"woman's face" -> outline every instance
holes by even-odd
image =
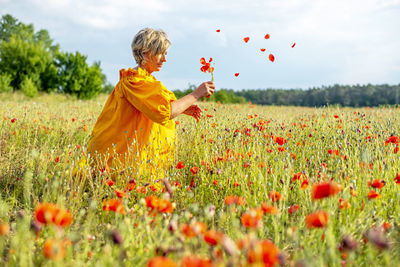
[[[144,63],[142,67],[144,68],[150,73],[157,71],[160,71],[161,67],[162,67],[164,62],[166,62],[166,57],[167,53],[166,52],[164,53],[153,55],[149,52],[146,52],[144,55]]]

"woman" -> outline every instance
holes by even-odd
[[[163,171],[168,165],[168,160],[173,159],[175,138],[175,124],[173,119],[182,113],[193,117],[198,121],[201,116],[201,109],[194,103],[203,97],[212,95],[215,88],[214,82],[204,82],[193,92],[179,99],[151,74],[161,69],[166,59],[167,50],[170,45],[167,35],[161,30],[146,28],[138,32],[132,41],[132,52],[138,67],[120,70],[120,80],[109,97],[94,127],[88,146],[88,151],[93,159],[93,163],[101,170],[105,167],[109,171],[115,175],[122,170],[131,169],[141,175],[155,180],[163,177]]]

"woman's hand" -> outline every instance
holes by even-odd
[[[190,107],[186,109],[183,113],[184,114],[191,116],[197,120],[195,121],[200,121],[198,120],[202,117],[201,116],[202,111],[200,107],[196,105],[191,105]]]
[[[194,94],[195,94],[198,99],[203,98],[201,97],[211,96],[214,92],[215,88],[215,84],[213,82],[209,81],[201,84],[193,93]]]

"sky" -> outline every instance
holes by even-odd
[[[88,57],[88,62],[100,61],[102,70],[109,82],[115,85],[118,81],[120,69],[136,66],[131,50],[131,43],[135,34],[141,29],[147,27],[165,30],[172,44],[168,51],[167,60],[160,72],[153,72],[154,76],[170,90],[185,89],[190,85],[198,85],[211,79],[210,74],[201,72],[200,57],[212,58],[215,64],[214,79],[216,87],[236,90],[249,89],[305,89],[336,84],[400,84],[400,0],[195,0],[0,0],[0,15],[10,14],[23,23],[34,25],[35,30],[46,29],[55,43],[59,44],[62,51],[71,52],[79,51]],[[267,60],[270,52],[276,57],[274,62]],[[251,38],[246,44],[243,40],[244,36]],[[269,39],[263,38],[267,33],[271,35]],[[262,53],[259,48],[266,48]]]

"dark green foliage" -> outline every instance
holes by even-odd
[[[9,14],[2,16],[0,24],[0,73],[6,74],[11,78],[9,83],[14,90],[21,90],[32,92],[28,95],[34,95],[32,88],[36,88],[37,91],[66,93],[74,95],[81,99],[88,99],[94,97],[103,90],[105,78],[101,71],[100,66],[97,62],[90,66],[86,62],[87,58],[78,52],[74,53],[65,53],[60,51],[58,44],[53,44],[53,41],[46,30],[42,30],[35,32],[32,24],[27,25],[20,22]],[[27,84],[34,84],[28,89],[22,88]],[[22,84],[28,77],[30,80]]]
[[[319,88],[313,88],[306,90],[297,90],[293,89],[289,90],[277,89],[251,90],[247,90],[235,92],[238,96],[241,96],[255,104],[266,105],[283,105],[302,106],[319,107],[329,105],[334,105],[358,107],[367,106],[391,105],[400,104],[400,85],[390,85],[386,84],[380,85],[372,85],[370,84],[364,85],[344,86],[336,84],[332,86]]]

